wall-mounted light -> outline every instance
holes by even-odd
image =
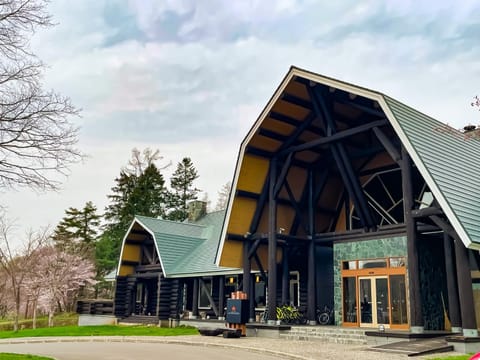
[[[230,285],[231,284],[234,284],[235,280],[235,278],[233,277],[229,277],[228,281]]]
[[[256,283],[259,283],[261,281],[261,277],[258,275],[256,275],[255,280]]]

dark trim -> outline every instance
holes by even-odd
[[[428,217],[434,215],[443,215],[443,211],[440,208],[433,206],[425,208],[412,210],[412,216],[415,218],[421,218]]]
[[[454,257],[452,246],[452,238],[448,234],[444,233],[443,237],[446,279],[447,287],[448,313],[449,317],[452,327],[461,328],[461,320],[459,300],[455,266]]]
[[[268,228],[268,301],[267,305],[268,319],[270,321],[276,320],[276,314],[277,274],[276,254],[277,248],[277,240],[276,236],[277,228],[277,203],[274,195],[275,183],[277,176],[277,159],[272,159],[270,167],[269,178],[270,176],[269,195]]]
[[[304,108],[308,110],[312,110],[312,105],[309,101],[291,94],[285,92],[281,95],[280,99],[284,101]]]

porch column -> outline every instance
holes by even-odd
[[[225,302],[225,276],[221,275],[223,276],[219,276],[219,294],[218,309],[219,313],[218,320],[225,320],[224,314]]]
[[[309,187],[308,195],[309,197],[308,204],[309,239],[310,239],[308,246],[308,281],[307,285],[308,291],[307,316],[309,325],[316,325],[316,290],[315,267],[315,215],[314,192],[314,174],[312,170],[309,171],[308,185]]]
[[[459,238],[454,239],[455,245],[455,256],[456,260],[457,276],[459,295],[461,319],[463,330],[463,336],[468,337],[477,337],[478,335],[473,295],[472,282],[469,261],[468,250],[461,241]]]
[[[460,314],[459,300],[458,293],[454,262],[453,263],[452,238],[445,232],[443,236],[444,244],[445,266],[446,272],[447,288],[448,310],[448,314],[450,318],[451,326],[452,327],[451,332],[458,333],[462,331],[462,326]]]
[[[248,255],[249,255],[250,245],[250,240],[246,235],[243,244],[243,275],[242,288],[243,292],[247,294],[248,304],[250,309],[250,305],[254,300],[251,293],[251,275],[250,277],[251,269],[251,260]],[[249,322],[254,320],[250,317]]]
[[[277,160],[272,158],[270,165],[269,176],[270,180],[269,185],[269,197],[268,220],[268,300],[267,304],[268,320],[268,324],[275,324],[276,320],[276,307],[277,303],[276,299],[277,285],[277,264],[276,260],[277,244],[277,239],[276,235],[277,231],[277,210],[275,194],[275,190],[277,166]]]
[[[192,318],[195,319],[197,318],[199,314],[198,305],[199,285],[199,278],[194,278],[193,281],[193,285],[192,304]]]
[[[282,296],[281,301],[282,305],[285,304],[289,304],[290,301],[289,296],[289,272],[288,251],[288,247],[285,245],[282,250]]]
[[[131,315],[135,312],[136,298],[136,279],[134,278],[129,277],[127,280],[127,291],[126,295],[127,301],[127,305],[126,312],[127,310],[126,316],[130,316]]]
[[[160,302],[161,292],[161,282],[162,274],[160,273],[158,274],[157,289],[157,295],[156,312],[156,316],[159,317],[160,309]]]
[[[255,291],[255,282],[253,277],[251,273],[250,276],[250,289],[249,296],[251,299],[249,302],[249,322],[254,322],[256,321],[255,316],[255,296],[256,298]]]
[[[409,290],[410,329],[411,333],[423,333],[424,326],[422,310],[421,295],[418,260],[416,224],[412,212],[414,205],[414,198],[412,186],[411,162],[410,157],[405,148],[402,145],[402,158],[401,162],[402,180],[403,199],[404,205],[404,214],[407,233],[407,254],[408,268]]]

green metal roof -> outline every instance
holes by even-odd
[[[207,214],[194,223],[169,221],[141,216],[136,216],[134,221],[136,221],[149,232],[151,233],[157,246],[157,250],[165,277],[180,277],[235,273],[241,272],[240,269],[221,267],[216,266],[214,262],[216,249],[220,240],[221,231],[225,215],[225,211],[219,211]]]
[[[423,177],[454,228],[467,247],[480,248],[480,193],[477,189],[480,182],[480,140],[471,138],[457,130],[397,101],[387,96],[383,97],[388,107],[387,114],[389,109],[393,118],[389,117],[393,126]]]

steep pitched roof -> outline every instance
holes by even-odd
[[[217,211],[206,215],[194,223],[169,221],[141,216],[136,216],[134,222],[138,222],[143,228],[151,234],[154,240],[161,264],[163,273],[165,277],[177,277],[238,273],[239,269],[219,267],[214,264],[215,251],[218,245],[222,226],[225,214],[225,211]]]
[[[401,141],[456,232],[464,244],[469,248],[480,249],[480,192],[475,190],[480,182],[480,172],[477,165],[480,161],[480,141],[476,139],[466,139],[464,134],[444,124],[381,93],[294,67],[292,67],[279,86],[244,139],[241,144],[223,231],[216,258],[216,263],[231,266],[241,263],[236,254],[236,242],[230,236],[240,236],[248,232],[253,221],[257,221],[261,230],[256,231],[265,231],[265,212],[254,215],[255,209],[259,207],[268,176],[269,162],[273,155],[281,152],[285,143],[292,139],[300,139],[300,144],[319,139],[314,118],[312,123],[313,108],[310,89],[318,84],[330,94],[342,93],[343,98],[335,104],[334,113],[349,117],[348,121],[355,122],[360,113],[382,114],[393,131]],[[322,153],[305,150],[299,150],[294,156],[292,161],[311,165],[322,160]],[[291,182],[296,184],[292,191],[299,190],[299,194],[292,194],[298,199],[302,188],[306,186],[306,178],[305,173],[292,166],[287,176],[291,176]],[[278,221],[291,221],[288,211],[283,211],[284,218]],[[304,125],[307,130],[299,138],[297,130]],[[363,99],[367,105],[352,99]],[[224,248],[228,242],[227,252]],[[239,221],[239,213],[243,219]],[[355,107],[349,106],[354,102]]]

